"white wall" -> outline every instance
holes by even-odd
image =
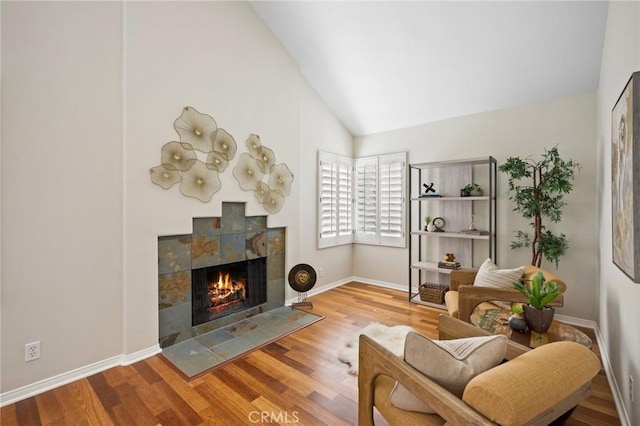
[[[321,290],[323,286],[342,281],[352,276],[352,244],[318,250],[317,245],[318,236],[317,225],[317,208],[319,196],[316,183],[317,169],[317,152],[320,150],[351,157],[353,148],[353,138],[329,110],[325,104],[307,82],[303,80],[301,95],[301,130],[300,135],[301,143],[300,169],[304,176],[304,183],[300,190],[300,220],[300,261],[312,265],[318,273],[317,283],[313,291]]]
[[[599,227],[599,326],[602,333],[615,375],[615,379],[621,391],[626,411],[629,416],[630,424],[640,424],[640,337],[638,330],[640,323],[640,284],[635,284],[612,263],[611,170],[611,111],[632,73],[640,70],[640,2],[609,2],[609,7],[598,94],[598,183],[599,203],[598,207]],[[629,374],[635,378],[635,401],[632,405],[627,392]]]
[[[251,132],[260,135],[262,144],[274,150],[278,163],[286,163],[295,176],[292,191],[281,211],[268,217],[268,227],[287,227],[286,271],[301,260],[316,265],[315,236],[315,150],[320,146],[351,154],[351,137],[304,81],[291,58],[246,2],[2,2],[2,232],[1,393],[6,393],[104,360],[156,347],[158,339],[157,236],[191,232],[192,217],[220,216],[222,201],[247,202],[247,215],[267,215],[252,193],[241,191],[231,172]],[[149,169],[159,164],[162,144],[178,139],[172,124],[187,104],[211,116],[237,140],[238,154],[221,176],[222,188],[208,204],[181,195],[177,186],[166,191],[150,182]],[[350,276],[350,251],[339,249],[321,253],[321,261],[327,272],[318,285]],[[42,341],[42,359],[24,363],[24,344],[37,340]],[[295,296],[289,288],[285,297]]]
[[[120,354],[122,338],[122,210],[123,188],[122,172],[121,3],[2,2],[2,291],[2,315],[1,392]],[[24,363],[24,344],[41,341],[41,360]]]
[[[298,240],[300,173],[299,164],[299,107],[300,75],[297,67],[248,4],[233,2],[129,2],[126,7],[125,49],[126,101],[126,123],[125,266],[125,352],[130,353],[147,347],[157,340],[157,235],[191,233],[191,217],[220,216],[222,201],[247,201],[247,215],[265,215],[265,211],[251,192],[242,191],[232,173],[232,168],[242,152],[247,152],[246,140],[251,133],[259,135],[263,145],[273,149],[277,163],[286,163],[295,177],[293,190],[279,213],[269,216],[268,227],[287,226],[287,270],[299,260]],[[148,169],[159,164],[161,145],[177,138],[172,124],[187,104],[210,115],[235,138],[239,150],[229,168],[221,174],[222,188],[209,203],[183,197],[177,187],[166,190],[151,184]]]
[[[597,256],[596,209],[596,93],[591,93],[542,103],[455,118],[400,130],[355,138],[355,156],[363,156],[401,151],[409,151],[409,163],[494,156],[500,165],[510,156],[533,156],[538,159],[544,148],[551,148],[557,144],[562,158],[572,158],[583,166],[575,181],[574,191],[566,197],[568,205],[564,211],[564,220],[559,224],[548,223],[549,228],[567,234],[570,244],[569,254],[562,258],[557,272],[554,265],[543,262],[543,267],[549,269],[565,279],[568,285],[564,307],[559,309],[559,313],[580,318],[595,320],[597,284],[596,275]],[[404,249],[357,245],[354,249],[354,275],[408,286],[408,249]],[[531,262],[528,249],[511,251],[509,247],[514,231],[528,229],[528,222],[512,210],[513,206],[505,194],[507,188],[506,177],[498,173],[498,204],[497,255],[499,267],[510,267]],[[371,262],[370,259],[385,259],[385,262]]]

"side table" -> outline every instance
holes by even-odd
[[[593,343],[588,336],[573,326],[554,320],[546,333],[540,333],[529,331],[522,333],[513,330],[509,327],[508,322],[510,311],[497,308],[486,308],[478,307],[471,315],[470,319],[472,324],[492,334],[504,334],[512,340],[530,348],[534,348],[551,342],[560,341],[574,341],[590,349]]]

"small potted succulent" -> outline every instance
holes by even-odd
[[[460,190],[460,193],[461,197],[476,196],[482,196],[483,194],[483,190],[480,185],[473,183],[469,183],[471,184],[468,184]]]
[[[555,310],[547,305],[557,298],[561,292],[560,288],[555,281],[546,282],[542,272],[538,272],[530,283],[517,282],[513,283],[514,287],[524,296],[529,300],[529,304],[523,305],[525,319],[529,328],[533,331],[543,333],[548,330],[552,322]]]
[[[525,332],[527,329],[527,325],[526,321],[524,317],[524,312],[523,308],[521,304],[513,304],[511,308],[512,312],[508,320],[509,325],[514,331],[521,332]]]
[[[430,216],[426,216],[425,219],[425,224],[424,231],[433,232],[437,229],[436,228],[434,224],[432,223],[432,219]]]

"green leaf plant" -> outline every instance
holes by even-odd
[[[536,161],[531,158],[511,157],[497,169],[508,176],[508,189],[507,194],[510,200],[515,203],[514,211],[520,212],[524,218],[532,220],[533,233],[522,231],[516,231],[515,239],[511,242],[511,249],[530,248],[532,253],[531,264],[540,267],[543,257],[548,261],[554,263],[558,266],[559,259],[566,254],[569,245],[565,233],[556,235],[543,224],[543,217],[557,224],[562,219],[562,209],[567,205],[563,198],[573,190],[573,182],[576,172],[580,170],[580,164],[571,160],[566,161],[561,158],[557,146],[549,150],[545,149],[541,160]]]
[[[555,281],[545,282],[542,272],[538,272],[534,278],[531,281],[530,285],[526,283],[518,282],[513,283],[514,287],[524,296],[528,299],[531,307],[541,309],[554,300],[560,295],[560,289]]]

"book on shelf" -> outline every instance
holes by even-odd
[[[440,268],[449,269],[460,269],[461,266],[459,262],[439,261],[438,263],[438,267]]]

